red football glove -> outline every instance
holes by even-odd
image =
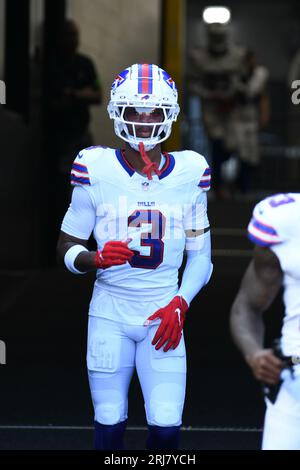
[[[157,311],[146,320],[146,324],[160,317],[161,322],[152,341],[152,345],[156,344],[155,349],[158,350],[166,343],[163,351],[166,352],[172,347],[174,350],[178,345],[181,338],[185,315],[188,309],[188,305],[184,298],[176,295],[171,302],[166,306]]]
[[[95,264],[97,268],[105,269],[112,266],[121,265],[125,264],[127,261],[131,259],[134,254],[134,252],[128,248],[127,242],[115,241],[109,241],[105,243],[102,251],[98,250],[95,257]]]

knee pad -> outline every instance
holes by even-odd
[[[162,427],[179,426],[181,423],[181,410],[182,408],[180,404],[156,401],[152,401],[150,405],[150,416],[148,422],[149,424]]]
[[[181,424],[182,413],[184,404],[185,390],[185,384],[169,383],[161,384],[155,387],[152,391],[150,399],[150,403],[145,404],[146,409],[147,421],[149,425],[160,426],[164,427],[171,426],[180,426]]]
[[[106,403],[100,403],[95,406],[95,421],[102,424],[107,425],[114,425],[124,421],[127,417],[126,413],[124,409],[124,404],[122,403],[104,402]]]
[[[128,403],[126,397],[123,397],[121,393],[117,390],[110,388],[106,389],[104,388],[105,384],[102,384],[103,388],[95,388],[95,382],[91,382],[91,391],[94,408],[94,415],[95,421],[101,424],[108,425],[113,425],[118,423],[127,419]],[[100,385],[97,383],[96,381],[96,385]]]

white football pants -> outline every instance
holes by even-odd
[[[265,418],[262,448],[264,450],[300,450],[300,375],[296,375],[294,379],[290,375],[289,371],[284,371],[284,379],[274,405],[268,400],[266,400],[267,408]]]
[[[172,426],[179,426],[181,422],[185,396],[186,374],[186,356],[183,336],[176,350],[171,349],[167,352],[163,352],[163,348],[157,351],[151,342],[158,327],[159,322],[147,327],[127,325],[99,317],[89,316],[88,335],[87,361],[90,389],[94,407],[95,421],[108,425],[114,425],[127,419],[128,403],[128,390],[133,373],[136,368],[143,394],[145,405],[146,416],[148,424],[165,427]]]

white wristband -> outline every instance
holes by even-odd
[[[64,257],[64,261],[65,265],[69,271],[75,274],[85,274],[85,272],[82,272],[76,269],[74,265],[75,260],[79,254],[80,253],[86,251],[88,251],[87,248],[82,245],[77,244],[77,245],[72,246],[66,253]]]

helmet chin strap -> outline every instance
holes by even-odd
[[[146,174],[148,179],[150,180],[154,179],[152,177],[152,175],[153,170],[157,175],[158,176],[160,176],[161,172],[158,168],[157,163],[151,161],[148,156],[145,150],[144,143],[140,142],[138,145],[139,150],[141,157],[143,160],[145,164],[145,166],[142,170],[142,172]]]
[[[146,152],[147,152],[153,149],[157,144],[155,143],[153,144],[147,144],[145,145],[144,143],[144,148]],[[128,142],[131,147],[132,148],[136,151],[139,151],[139,148],[138,143]]]

